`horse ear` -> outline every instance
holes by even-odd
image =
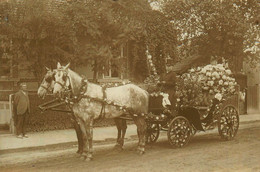
[[[64,67],[66,71],[66,68],[67,70],[70,65],[70,63],[69,63]]]
[[[45,67],[47,71],[49,71],[51,70],[47,67]]]
[[[61,65],[58,61],[57,68],[58,69],[62,68],[61,67]]]

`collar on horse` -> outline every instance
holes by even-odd
[[[103,97],[102,99],[92,97],[84,94],[87,92],[87,88],[88,84],[84,78],[81,81],[81,85],[79,93],[80,94],[74,95],[72,93],[71,85],[70,87],[66,87],[64,83],[63,85],[61,82],[56,81],[54,82],[62,86],[65,90],[65,92],[70,93],[66,95],[65,96],[65,102],[70,104],[78,103],[82,98],[86,98],[90,100],[89,101],[93,100],[101,103],[102,105],[102,107],[100,113],[100,117],[102,120],[105,116],[105,105],[108,103],[106,102],[107,96],[106,91],[106,87],[102,87]],[[70,77],[66,76],[66,80],[67,79]],[[72,99],[71,97],[72,94]]]

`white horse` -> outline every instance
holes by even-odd
[[[44,77],[42,81],[40,87],[39,85],[38,91],[37,93],[40,98],[45,98],[45,97],[48,93],[52,93],[53,92],[54,84],[54,77],[55,71],[53,71],[50,69],[46,67],[47,71],[47,72]]]
[[[44,99],[47,94],[53,93],[54,86],[55,80],[54,76],[56,72],[56,70],[52,70],[46,67],[47,71],[47,72],[43,78],[41,84],[38,89],[38,96],[43,99]],[[120,149],[122,149],[122,148],[124,144],[124,137],[126,132],[127,126],[126,121],[125,119],[115,118],[114,120],[118,131],[116,147]],[[71,116],[72,122],[76,132],[78,141],[78,148],[77,152],[78,154],[82,154],[83,152],[83,139],[80,128],[76,120],[74,115],[72,114]]]
[[[75,115],[78,119],[83,135],[83,140],[84,144],[83,149],[83,155],[86,160],[91,160],[93,152],[93,144],[92,146],[93,138],[93,123],[94,119],[103,118],[114,118],[119,117],[123,114],[125,108],[131,114],[134,121],[137,126],[137,131],[139,139],[138,148],[139,153],[143,154],[145,150],[145,138],[146,128],[145,117],[144,115],[148,113],[148,100],[149,96],[147,92],[139,87],[133,84],[128,84],[123,86],[108,88],[105,89],[99,85],[89,82],[81,77],[76,73],[68,68],[69,64],[63,68],[58,62],[57,71],[55,75],[55,83],[53,92],[55,95],[59,95],[71,88],[72,96],[77,97],[76,101],[73,105],[72,108]],[[81,92],[83,87],[83,93]]]
[[[47,94],[52,93],[53,93],[54,86],[55,80],[54,76],[56,72],[55,70],[52,70],[46,67],[47,71],[47,72],[44,77],[42,81],[40,87],[39,85],[38,91],[37,93],[40,98],[44,99]],[[78,148],[77,152],[78,154],[82,154],[83,150],[83,142],[82,133],[74,115],[72,114],[70,115],[71,121],[72,123],[76,132],[78,143]]]

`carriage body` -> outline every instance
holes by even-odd
[[[225,100],[218,101],[212,96],[207,98],[212,102],[210,106],[183,106],[176,109],[172,111],[170,109],[162,107],[162,96],[150,96],[149,101],[149,113],[146,118],[147,126],[147,135],[146,139],[147,143],[151,143],[155,142],[158,138],[161,130],[166,131],[170,144],[176,147],[182,147],[186,145],[190,140],[193,135],[198,131],[205,131],[215,129],[217,126],[220,137],[225,140],[232,140],[236,135],[238,130],[239,124],[239,86],[236,87],[236,92]]]

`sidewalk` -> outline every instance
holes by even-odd
[[[16,136],[12,134],[1,134],[0,137],[0,152],[2,151],[22,149],[27,148],[34,148],[54,145],[61,144],[65,144],[72,143],[76,144],[77,140],[75,131],[73,129],[69,129],[67,130],[60,130],[41,132],[33,133],[29,133],[29,138],[20,139],[16,138]],[[93,138],[94,142],[103,142],[110,141],[114,140],[115,142],[117,135],[117,130],[115,126],[111,126],[113,127],[94,128],[93,134]],[[260,114],[255,114],[253,115],[240,115],[240,123],[251,122],[256,121],[260,121]],[[134,125],[128,125],[128,126],[125,138],[129,139],[132,137],[136,137],[137,133],[136,126]]]

